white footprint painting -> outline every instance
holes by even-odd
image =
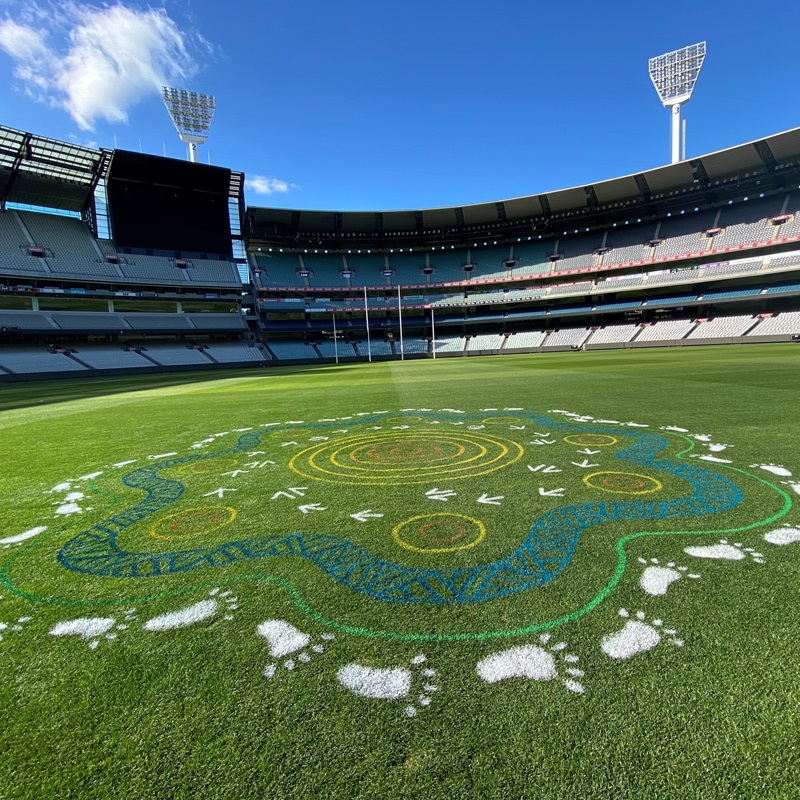
[[[650,596],[664,596],[672,584],[684,577],[695,579],[701,578],[699,574],[688,572],[688,568],[684,566],[677,566],[674,561],[663,565],[656,559],[650,559],[649,563],[644,557],[637,560],[646,566],[640,578],[640,586],[644,592]]]
[[[407,669],[399,667],[382,669],[351,663],[340,668],[337,673],[337,678],[340,684],[358,696],[376,699],[398,700],[407,696],[411,690],[412,678],[412,673]]]
[[[0,641],[2,641],[4,637],[10,633],[19,633],[23,630],[23,626],[33,618],[29,616],[21,616],[13,623],[0,622]]]
[[[684,552],[691,556],[706,559],[734,561],[740,561],[746,559],[749,555],[755,563],[764,564],[764,558],[762,554],[749,547],[743,547],[743,543],[739,542],[732,544],[725,540],[721,540],[718,544],[706,546],[696,546],[684,548]]]
[[[752,464],[750,468],[759,468],[772,474],[782,477],[791,477],[793,473],[784,466],[773,464]]]
[[[477,663],[476,668],[477,675],[486,683],[494,683],[514,678],[519,678],[538,681],[548,681],[558,678],[569,691],[580,694],[586,690],[576,679],[585,675],[576,665],[579,657],[566,652],[567,646],[563,641],[550,645],[551,634],[541,634],[539,641],[540,645],[521,645],[491,654]],[[561,671],[570,677],[561,678]],[[559,666],[558,659],[562,662]]]
[[[775,545],[783,546],[795,543],[800,541],[800,527],[783,527],[764,534],[764,540],[769,543]]]
[[[398,667],[379,668],[355,663],[346,664],[337,671],[337,682],[356,696],[374,699],[396,701],[415,695],[414,700],[403,708],[403,712],[406,717],[412,718],[416,716],[419,708],[428,707],[432,702],[432,694],[438,691],[438,687],[433,681],[437,671],[425,666],[428,658],[422,653],[411,659],[410,668]]]
[[[209,598],[184,608],[157,616],[144,623],[144,629],[150,631],[164,631],[187,627],[212,618],[216,615],[221,608],[226,612],[224,617],[227,621],[233,618],[229,612],[237,608],[237,598],[230,592],[219,594],[219,589],[214,589],[209,594]]]
[[[76,636],[89,641],[89,648],[93,650],[98,647],[101,636],[108,640],[116,639],[117,634],[113,629],[116,624],[115,618],[107,617],[95,617],[93,618],[79,618],[58,623],[49,631],[50,635],[59,637],[70,636]],[[116,630],[124,630],[126,626],[118,625]]]
[[[267,640],[270,656],[277,660],[283,659],[282,664],[285,669],[291,671],[296,667],[298,662],[302,664],[310,662],[315,654],[322,654],[326,646],[320,643],[311,644],[313,638],[286,621],[274,619],[263,622],[257,626],[257,632],[259,636]],[[263,675],[268,678],[274,677],[278,669],[279,664],[274,662],[269,664],[264,668]],[[320,638],[326,642],[334,640],[335,636],[330,633],[323,633]]]
[[[618,632],[604,636],[600,645],[603,652],[609,657],[616,660],[626,660],[636,655],[654,649],[664,638],[675,646],[682,647],[684,642],[676,637],[677,630],[664,628],[661,619],[655,619],[650,622],[645,622],[646,616],[642,611],[637,612],[635,620],[630,618],[630,613],[625,609],[620,609],[619,616],[627,620],[624,627]]]
[[[15,544],[19,544],[44,532],[47,530],[47,526],[37,526],[21,533],[0,539],[0,545],[7,548]]]

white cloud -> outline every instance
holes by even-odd
[[[49,7],[30,5],[15,19],[9,16],[0,23],[0,47],[15,61],[14,74],[27,94],[37,100],[65,108],[81,129],[91,130],[98,118],[111,122],[127,122],[129,109],[149,96],[159,93],[163,85],[181,84],[197,73],[198,64],[191,52],[199,45],[207,48],[207,42],[197,35],[183,32],[163,9],[138,10],[121,4],[99,7],[70,2]]]
[[[295,187],[295,185],[283,180],[271,177],[254,174],[246,177],[245,187],[254,193],[260,195],[285,194]]]

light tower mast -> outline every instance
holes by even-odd
[[[649,59],[649,74],[664,106],[672,110],[672,163],[676,163],[686,158],[681,145],[681,106],[690,99],[706,54],[706,43],[702,42]]]
[[[162,87],[162,93],[163,99],[171,118],[182,141],[189,143],[189,159],[192,163],[197,161],[197,146],[206,141],[215,109],[215,100],[213,96],[186,90],[167,87]]]

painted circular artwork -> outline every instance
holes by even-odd
[[[600,607],[626,575],[635,570],[643,597],[663,596],[677,582],[701,578],[688,564],[652,556],[657,545],[679,543],[680,559],[765,563],[763,554],[736,538],[776,522],[788,513],[800,486],[787,467],[771,463],[736,465],[724,444],[681,427],[600,419],[559,409],[543,413],[517,408],[475,410],[414,408],[363,412],[336,418],[279,421],[214,433],[165,453],[140,454],[49,488],[60,524],[50,532],[46,524],[0,540],[1,547],[14,548],[0,570],[4,587],[22,598],[59,607],[116,607],[203,591],[206,598],[145,621],[144,631],[170,630],[218,617],[231,620],[239,599],[225,585],[240,581],[284,591],[307,620],[327,630],[316,640],[285,619],[265,619],[256,632],[268,641],[272,662],[263,670],[266,678],[323,652],[336,633],[413,642],[487,640],[521,636],[523,643],[493,653],[476,663],[477,676],[489,683],[514,677],[548,681],[556,675],[570,692],[584,691],[576,655],[549,632]],[[412,680],[431,683],[434,673],[420,653],[409,667],[384,669],[351,662],[337,672],[338,681],[355,694],[392,699],[409,696]],[[622,608],[622,628],[603,637],[600,647],[610,659],[626,659],[666,641],[681,647],[682,639],[660,619]],[[137,619],[132,606],[121,621],[116,616],[84,617],[58,622],[50,632],[53,636],[79,635],[97,647],[102,637],[112,639]],[[787,525],[762,535],[768,545],[783,546],[800,541],[800,530]],[[42,577],[42,562],[61,570],[58,582]]]
[[[616,541],[647,532],[714,530],[744,500],[745,473],[725,469],[724,457],[692,452],[695,442],[676,431],[561,413],[538,414],[521,409],[476,412],[416,409],[412,412],[374,412],[330,420],[290,421],[212,435],[181,452],[158,454],[120,467],[122,485],[136,491],[137,500],[68,539],[56,554],[64,571],[87,576],[144,581],[195,573],[207,581],[242,563],[261,575],[279,574],[310,602],[321,592],[343,589],[373,603],[440,606],[478,604],[530,593],[568,574],[573,563],[594,557],[599,542],[606,548],[605,584],[592,584],[580,607],[546,611],[552,618],[581,610],[620,570]],[[364,621],[370,613],[363,604],[357,616]]]

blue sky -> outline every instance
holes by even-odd
[[[708,42],[708,55],[691,102],[685,108],[689,158],[800,125],[796,56],[800,8],[789,3],[773,10],[739,0],[691,2],[676,0],[661,8],[643,2],[480,2],[323,0],[180,0],[162,5],[0,0],[0,123],[54,138],[107,147],[117,147],[182,158],[186,155],[159,96],[162,83],[214,94],[218,110],[200,159],[248,173],[247,203],[254,205],[343,210],[420,208],[492,201],[593,182],[662,165],[670,161],[669,112],[661,106],[647,72],[647,58],[703,40]]]

